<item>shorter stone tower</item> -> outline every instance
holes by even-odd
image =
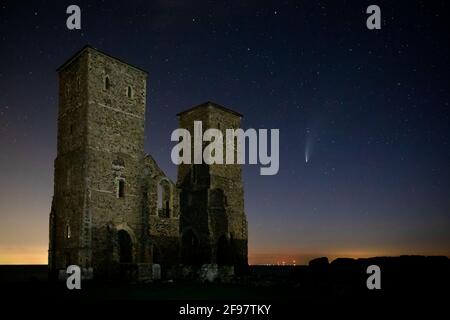
[[[180,190],[180,221],[181,243],[181,260],[183,264],[190,265],[215,264],[227,266],[234,266],[236,274],[243,271],[248,267],[247,256],[247,222],[244,210],[244,196],[241,164],[213,164],[209,165],[203,164],[180,164],[178,168],[178,178],[177,185]],[[207,102],[178,114],[180,128],[188,129],[192,138],[192,147],[191,154],[194,155],[194,121],[201,121],[203,132],[211,128],[220,129],[225,138],[225,129],[238,129],[243,115],[212,102]]]

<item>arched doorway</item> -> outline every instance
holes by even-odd
[[[159,264],[161,263],[160,258],[160,253],[158,247],[156,245],[152,245],[152,262],[155,264]]]
[[[196,265],[200,263],[199,258],[199,244],[198,239],[194,232],[190,229],[183,233],[182,238],[182,260],[184,264],[191,265]]]
[[[226,236],[222,235],[219,239],[217,243],[217,258],[216,260],[218,265],[232,265],[231,256],[231,248],[230,243]]]
[[[119,255],[119,262],[122,263],[131,263],[132,261],[132,241],[130,236],[128,232],[124,230],[119,230],[118,233]]]

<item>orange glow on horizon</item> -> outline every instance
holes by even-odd
[[[280,253],[260,252],[262,251],[254,252],[250,251],[249,256],[249,265],[307,265],[310,260],[320,257],[327,257],[330,262],[337,258],[365,258],[379,256],[421,255],[439,255],[450,256],[450,253],[423,251],[417,252],[382,250],[359,250],[348,250],[336,251],[332,253],[287,253],[289,252]],[[47,247],[12,247],[0,247],[0,264],[4,265],[25,264],[48,264],[48,251]]]
[[[38,264],[48,264],[48,247],[0,247],[0,264],[5,265]]]

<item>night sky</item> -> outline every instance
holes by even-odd
[[[57,80],[56,68],[82,47],[88,44],[149,71],[145,148],[172,179],[176,180],[176,167],[170,160],[171,147],[170,134],[177,126],[176,113],[210,99],[244,114],[243,128],[280,129],[280,172],[274,176],[259,176],[259,165],[244,166],[245,203],[249,226],[249,263],[303,263],[320,255],[357,257],[381,255],[420,254],[450,255],[450,132],[449,127],[450,39],[446,24],[449,14],[448,1],[354,1],[164,1],[153,1],[0,1],[0,263],[47,263],[48,219],[53,191],[53,162],[56,156]],[[80,5],[82,15],[82,30],[70,32],[66,27],[66,7],[71,4]],[[381,6],[382,30],[369,31],[366,27],[366,9],[371,3]]]

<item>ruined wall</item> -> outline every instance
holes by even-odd
[[[144,177],[145,181],[144,194],[146,198],[144,201],[144,213],[147,222],[146,231],[149,237],[146,245],[148,257],[146,261],[161,264],[164,272],[168,266],[179,263],[179,192],[175,185],[164,173],[158,166],[152,157],[148,155],[145,159]],[[158,203],[163,201],[158,201],[159,196],[163,200],[167,200],[167,209],[163,202],[159,209]],[[163,184],[167,187],[158,193],[158,185]]]

